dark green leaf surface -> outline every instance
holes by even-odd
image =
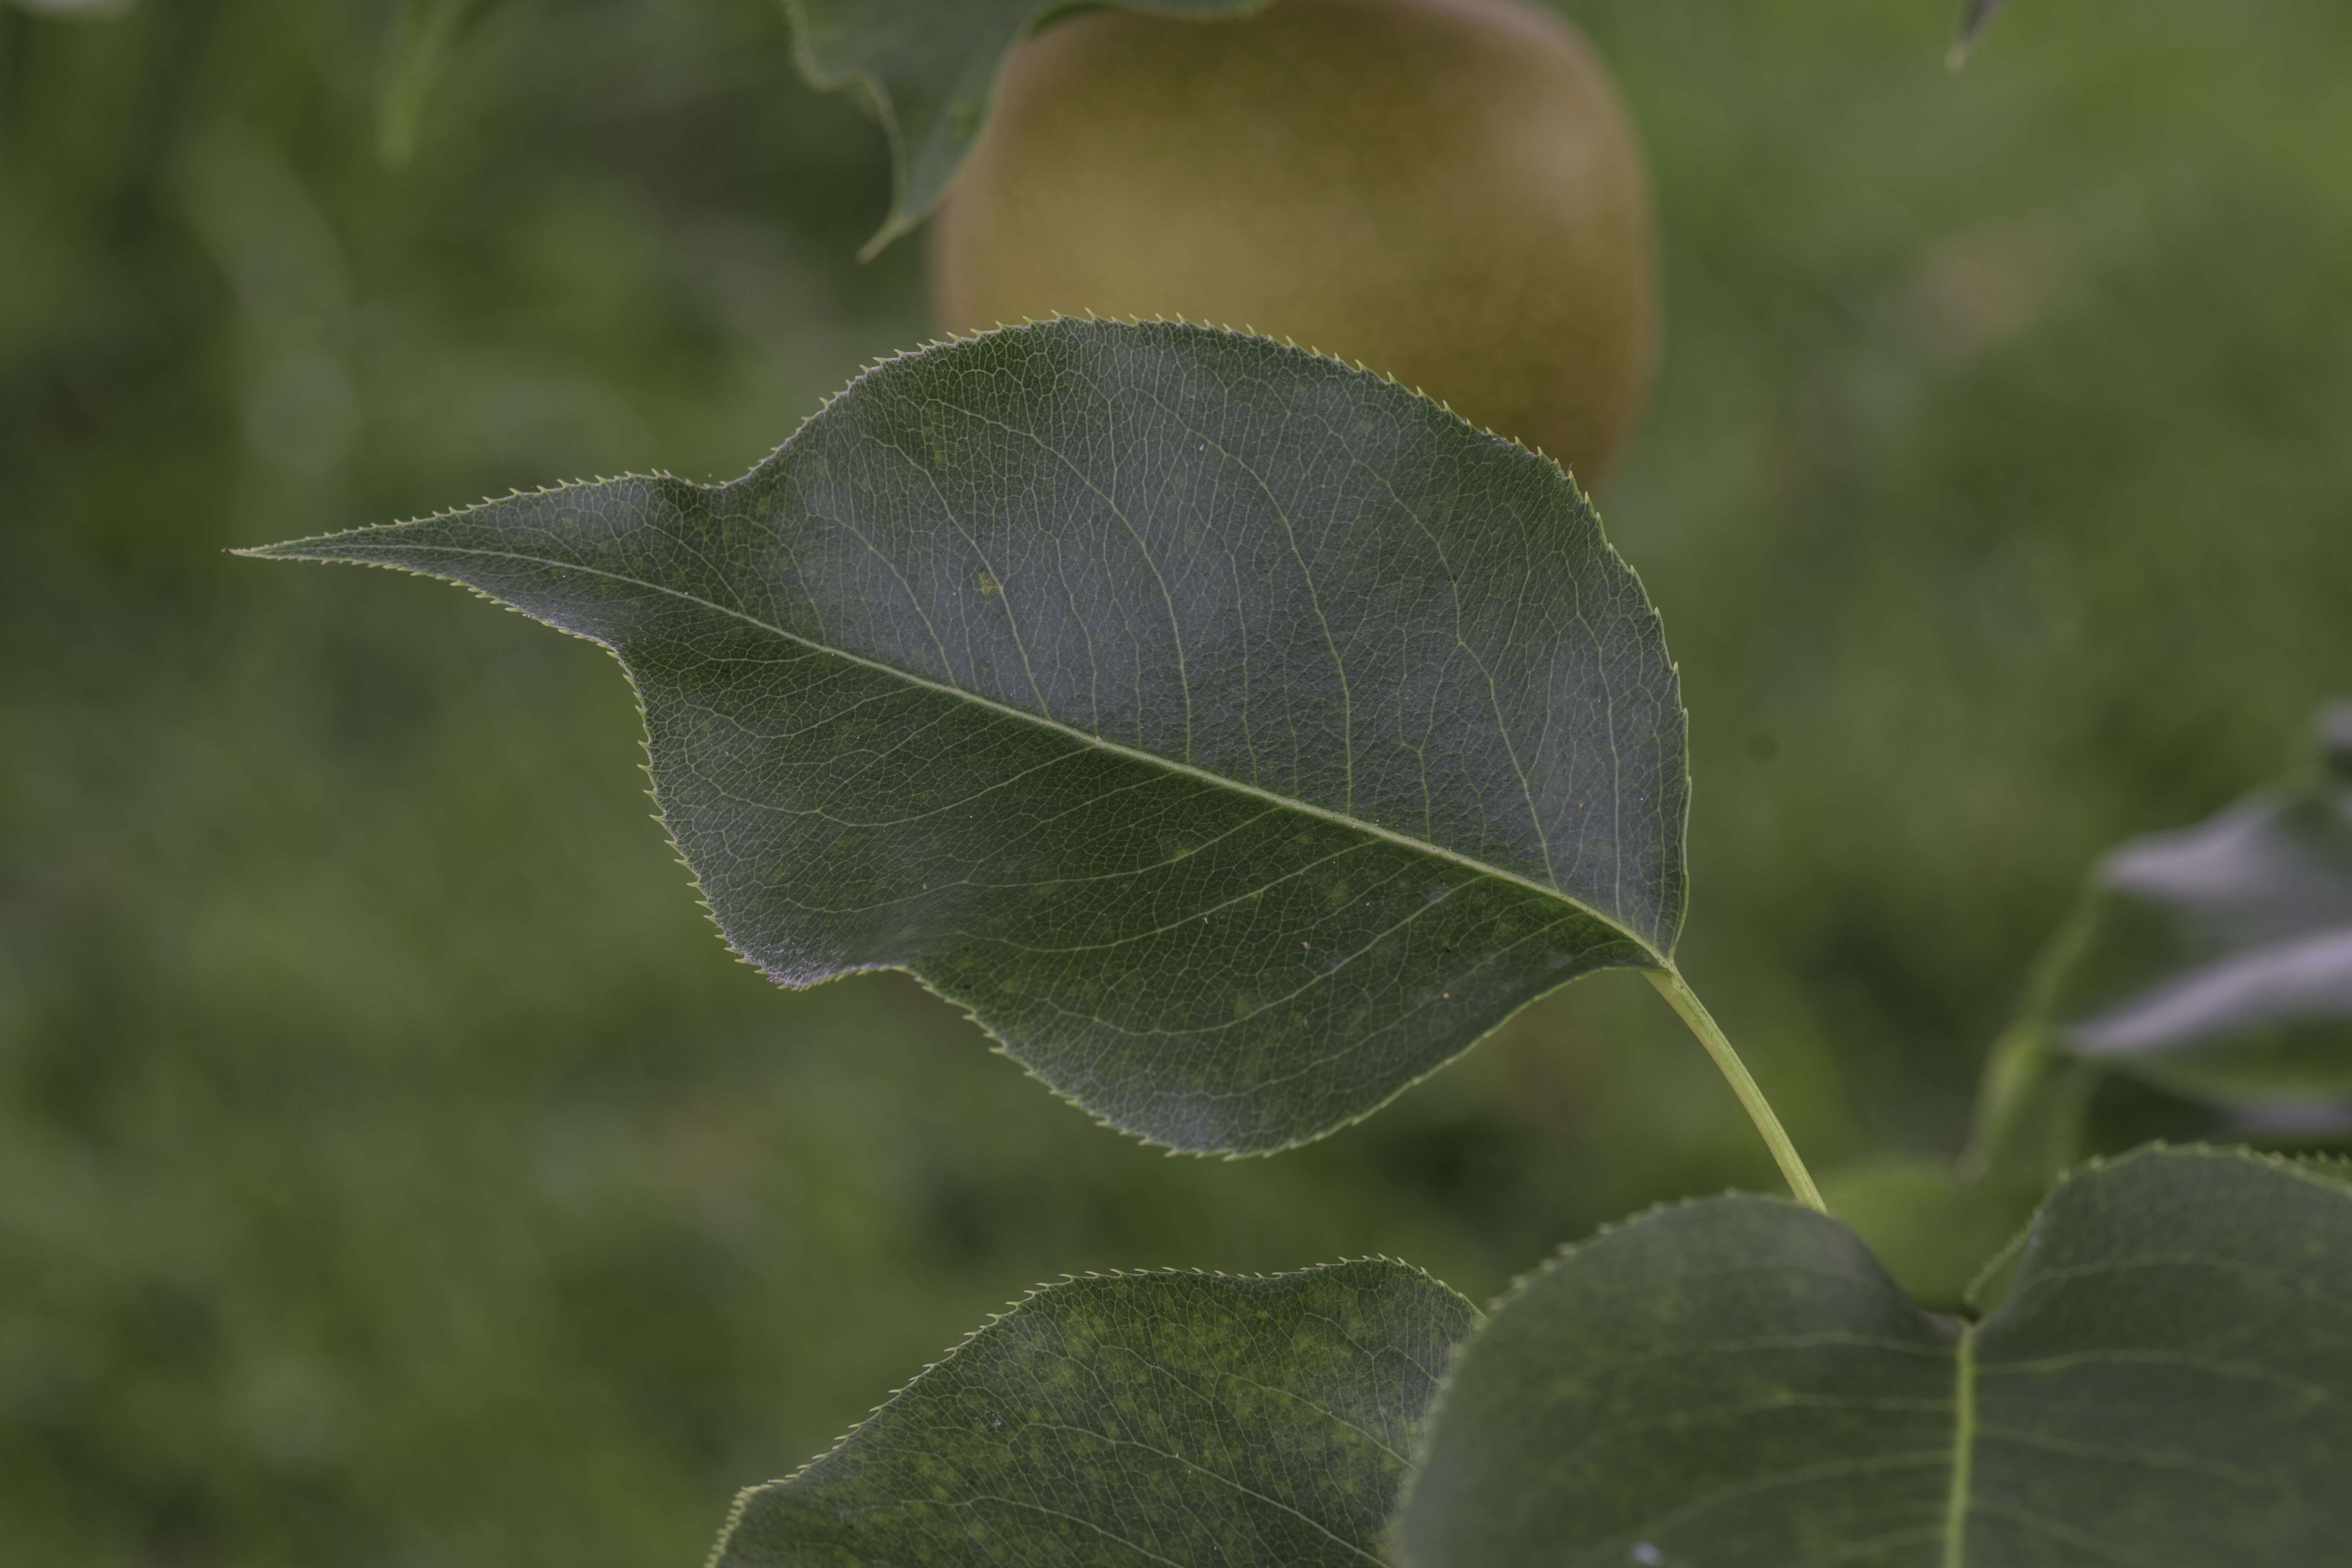
[[[1373,1562],[1444,1357],[1476,1318],[1468,1301],[1416,1269],[1379,1259],[1250,1279],[1171,1273],[1081,1279],[1046,1289],[997,1319],[795,1477],[746,1492],[713,1560],[716,1568],[887,1563],[1055,1568],[1066,1564],[1308,1568]]]
[[[965,1007],[1046,1082],[1113,1123],[1181,1150],[1265,1152],[1363,1116],[1548,990],[1593,968],[1664,963],[1684,904],[1685,720],[1654,611],[1558,467],[1379,378],[1260,338],[1180,325],[1062,321],[939,346],[874,368],[745,479],[718,487],[635,478],[504,499],[459,513],[278,546],[260,554],[390,565],[455,580],[614,649],[640,693],[662,815],[731,942],[779,981],[802,985],[859,969],[902,966]]]
[[[2233,1104],[2352,1100],[2352,705],[2336,705],[2321,716],[2323,765],[2309,782],[2261,793],[2197,826],[2126,843],[2100,865],[2043,966],[2033,1010],[2052,1047],[2105,1067],[2132,1072],[2174,1091]]]
[[[886,224],[866,248],[868,256],[919,224],[945,190],[981,132],[1002,65],[1018,41],[1043,17],[1069,6],[1062,0],[787,0],[803,74],[820,88],[834,89],[856,81],[867,88],[891,140],[894,196]],[[1207,19],[1259,10],[1268,0],[1116,0],[1124,8],[1150,14]]]
[[[1895,1287],[1857,1238],[1838,1222],[1776,1200],[1727,1196],[1655,1213],[1574,1251],[1527,1281],[1465,1346],[1433,1415],[1424,1465],[1410,1489],[1399,1527],[1408,1563],[1461,1568],[1641,1564],[1654,1568],[2309,1568],[2352,1553],[2352,1191],[2285,1164],[2238,1152],[2147,1152],[2073,1174],[2043,1205],[1997,1310],[1971,1328],[1918,1309]]]

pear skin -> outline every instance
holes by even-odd
[[[1049,26],[1017,48],[1002,75],[992,115],[927,235],[929,277],[940,326],[958,334],[1055,314],[1175,318],[1251,329],[1363,364],[1445,402],[1465,419],[1548,453],[1593,489],[1621,456],[1645,401],[1659,335],[1656,238],[1648,176],[1636,130],[1599,55],[1570,24],[1521,0],[1283,0],[1241,20],[1195,21],[1096,9]]]

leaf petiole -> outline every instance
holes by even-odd
[[[1671,967],[1643,972],[1707,1050],[1761,1135],[1798,1201],[1822,1214],[1830,1212],[1801,1157],[1763,1093],[1729,1041],[1677,970]]]

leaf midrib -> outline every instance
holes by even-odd
[[[1972,1503],[1972,1460],[1977,1434],[1975,1348],[1978,1323],[1962,1324],[1955,1353],[1954,1430],[1950,1481],[1942,1531],[1944,1549],[1943,1568],[1965,1568],[1966,1524]]]
[[[1047,715],[1040,714],[788,631],[744,612],[684,591],[604,569],[516,552],[438,543],[418,547],[419,552],[502,559],[557,571],[593,575],[697,605],[798,646],[1046,730],[1087,746],[1237,793],[1430,856],[1564,903],[1633,942],[1661,970],[1671,968],[1671,960],[1625,925],[1563,890],[1428,841],[1339,812],[1090,733]],[[382,566],[427,576],[440,576],[399,563],[354,554],[323,554],[313,549],[299,550],[272,547],[235,552],[260,558]],[[461,578],[439,577],[467,587]]]

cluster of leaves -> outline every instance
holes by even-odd
[[[820,1461],[741,1499],[715,1561],[726,1568],[812,1562],[1346,1563],[1398,1552],[1406,1563],[2023,1563],[2091,1561],[2304,1563],[2326,1560],[2342,1537],[2340,1461],[2352,1432],[2341,1394],[2352,1368],[2339,1303],[2352,1284],[2352,1195],[2320,1173],[2237,1153],[2145,1153],[2074,1174],[2053,1194],[1982,1320],[1962,1324],[1914,1305],[1843,1226],[1782,1201],[1731,1196],[1660,1209],[1559,1257],[1485,1317],[1416,1270],[1378,1259],[1253,1280],[1169,1273],[1077,1280],[1041,1292],[982,1330]]]
[[[2126,843],[2102,859],[2036,965],[2021,1015],[1992,1050],[1970,1149],[1955,1164],[1900,1156],[1868,1159],[1824,1178],[1833,1206],[1872,1243],[1908,1289],[1937,1305],[1958,1306],[1982,1258],[2028,1217],[2054,1176],[2098,1148],[2088,1110],[2104,1080],[2128,1080],[2210,1110],[2207,1123],[2223,1135],[2296,1141],[2341,1133],[2352,1121],[2352,705],[2337,703],[2317,716],[2315,753],[2294,777],[2249,796],[2203,824]]]
[[[1265,1153],[1366,1115],[1549,988],[1607,965],[1670,976],[1684,903],[1685,717],[1654,612],[1559,469],[1380,378],[1266,340],[1180,325],[1061,321],[930,347],[872,369],[747,477],[718,487],[653,477],[570,487],[257,552],[393,567],[453,580],[613,650],[642,701],[661,813],[730,942],[786,984],[895,965],[964,1006],[1035,1075],[1111,1125],[1193,1152]],[[2352,1521],[2336,1471],[2352,1442],[2352,1197],[2341,1169],[2229,1152],[2147,1152],[2051,1180],[2082,1072],[2131,1072],[2229,1100],[2319,1104],[2347,1089],[2352,812],[2339,736],[2324,775],[2103,865],[1992,1070],[1980,1156],[1948,1183],[1967,1202],[2021,1171],[2040,1209],[1947,1317],[1907,1296],[1852,1227],[1780,1200],[1727,1196],[1657,1211],[1559,1258],[1484,1316],[1417,1269],[1377,1258],[1266,1279],[1136,1274],[1050,1286],[994,1321],[801,1474],[745,1495],[718,1562],[1242,1562],[1911,1563],[2324,1560]]]
[[[1673,963],[1685,902],[1685,720],[1655,612],[1559,468],[1377,377],[1265,340],[1180,325],[1061,321],[930,348],[876,366],[743,479],[710,487],[655,476],[574,486],[255,553],[388,566],[452,580],[614,651],[640,699],[661,815],[730,945],[786,985],[896,966],[962,1006],[1032,1073],[1107,1124],[1180,1152],[1266,1154],[1365,1117],[1550,988],[1607,966],[1646,971],[1717,1053],[1771,1139],[1779,1130]],[[2347,1167],[2200,1147],[2101,1158],[2085,1109],[2101,1080],[2132,1078],[2256,1126],[2328,1122],[2352,1100],[2352,710],[2328,712],[2318,768],[2200,826],[2123,846],[2095,870],[1988,1068],[1974,1143],[1960,1162],[1864,1161],[1828,1183],[1843,1220],[1784,1201],[1733,1195],[1661,1208],[1559,1255],[1484,1314],[1417,1268],[1377,1258],[1248,1279],[1176,1272],[1066,1279],[1003,1312],[797,1476],[744,1492],[713,1556],[719,1565],[824,1562],[1915,1563],[2324,1560],[2352,1521],[2336,1471],[2352,1443],[2352,1193]],[[823,85],[861,84],[891,135],[897,189],[876,249],[922,219],[978,135],[1001,59],[1053,6],[791,0],[804,71]],[[387,104],[387,158],[467,10],[415,7],[411,70]],[[1244,13],[1265,0],[1121,0],[1143,11],[1201,18]],[[2000,4],[1969,0],[1955,66]]]

